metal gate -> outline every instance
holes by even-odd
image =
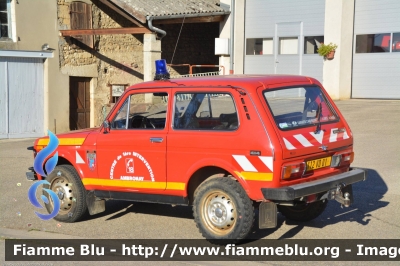
[[[0,57],[0,138],[16,138],[39,137],[44,135],[44,109],[43,104],[44,100],[43,67],[43,58],[7,57]]]

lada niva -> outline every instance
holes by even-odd
[[[318,81],[310,77],[283,75],[237,75],[193,78],[168,79],[162,74],[160,80],[137,84],[127,89],[112,109],[101,127],[56,135],[59,141],[57,167],[46,177],[50,189],[56,193],[60,201],[60,211],[54,219],[64,222],[76,222],[86,213],[95,214],[105,210],[105,200],[122,200],[192,206],[195,223],[204,237],[211,240],[228,239],[239,241],[248,235],[258,215],[258,228],[276,228],[278,211],[288,219],[299,221],[309,221],[319,216],[325,209],[329,200],[334,199],[344,206],[349,206],[353,200],[352,184],[366,179],[365,170],[350,168],[354,157],[352,132],[339,110]],[[35,141],[34,146],[29,148],[36,154],[49,144],[49,137],[44,137]],[[40,180],[44,178],[34,171],[28,171],[27,178],[31,180]],[[46,206],[50,213],[54,204],[50,201]]]

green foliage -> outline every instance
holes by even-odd
[[[321,43],[321,44],[317,51],[320,56],[324,56],[325,57],[332,51],[337,50],[335,49],[339,46],[337,45],[332,43],[326,44]]]

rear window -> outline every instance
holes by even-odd
[[[336,122],[340,119],[326,98],[324,94],[318,86],[311,86],[309,87],[293,87],[274,90],[267,90],[263,92],[266,101],[273,115],[276,125],[283,130],[287,130],[314,125],[318,123],[322,124],[332,122]]]

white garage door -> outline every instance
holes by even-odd
[[[392,99],[400,99],[400,1],[386,0],[356,0],[355,13],[355,25],[354,29],[355,35],[354,42],[353,73],[352,98],[369,98]]]
[[[305,1],[291,0],[246,0],[245,23],[245,57],[244,70],[246,74],[291,74],[312,76],[322,82],[323,70],[323,58],[317,54],[317,45],[324,40],[325,0],[309,0]]]
[[[44,91],[43,78],[43,59],[39,58],[5,57],[0,57],[0,138],[14,138],[39,137],[44,135],[43,125],[44,121],[43,95]]]

